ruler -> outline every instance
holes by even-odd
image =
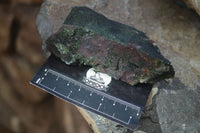
[[[33,78],[30,83],[66,101],[81,107],[97,114],[103,116],[120,124],[133,130],[137,127],[138,123],[147,100],[150,92],[152,88],[152,84],[141,84],[136,86],[132,86],[126,83],[119,80],[112,79],[108,86],[103,89],[99,89],[94,86],[94,83],[86,83],[85,80],[88,71],[91,68],[87,66],[78,66],[68,65],[64,64],[61,60],[53,55],[51,55],[46,61]]]

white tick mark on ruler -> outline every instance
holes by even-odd
[[[85,102],[85,100],[83,100],[82,104],[86,103]]]
[[[42,77],[42,81],[44,78],[45,77]]]
[[[71,97],[70,96],[72,92],[71,90],[69,94],[67,97]]]
[[[56,82],[59,78],[57,75]]]
[[[128,122],[129,125],[131,118],[132,120],[132,116],[130,116]]]
[[[46,72],[47,70],[48,69],[43,70]]]
[[[78,91],[82,90],[81,89],[81,87],[79,87]]]
[[[127,111],[127,105],[125,108],[125,111]]]
[[[53,91],[55,91],[56,87],[55,88],[54,86]]]
[[[114,107],[116,104],[116,100],[113,104]]]
[[[112,117],[116,116],[115,115],[115,113],[113,113]]]
[[[36,82],[37,83],[39,83],[40,79],[39,77]]]
[[[92,96],[92,93],[90,93],[90,96]]]
[[[104,96],[101,100],[102,102],[104,100]]]
[[[139,109],[136,115],[139,116]]]
[[[97,110],[99,110],[102,104],[103,103],[100,103]]]

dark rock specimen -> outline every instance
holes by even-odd
[[[150,40],[146,37],[144,33],[137,30],[133,28],[110,20],[86,7],[74,7],[71,12],[67,18],[64,25],[60,28],[58,32],[48,38],[46,42],[49,50],[67,64],[80,64],[89,65],[101,71],[106,73],[116,79],[119,79],[128,83],[132,85],[139,83],[153,83],[162,79],[171,77],[174,75],[174,71],[168,60],[165,59],[160,53],[158,48],[152,44]]]

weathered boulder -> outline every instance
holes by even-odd
[[[81,116],[77,109],[70,104],[62,101],[54,97],[38,88],[31,85],[29,83],[35,73],[39,68],[44,61],[42,52],[41,47],[41,40],[36,28],[35,21],[39,6],[38,2],[43,0],[4,0],[0,2],[0,73],[0,132],[7,133],[9,132],[14,133],[20,133],[24,132],[33,133],[56,133],[54,132],[65,133],[67,132],[72,133],[80,133],[78,132],[88,133],[90,130],[87,124]]]
[[[1,52],[5,51],[4,52],[8,49],[10,41],[10,31],[9,33],[10,29],[11,29],[13,16],[9,8],[10,8],[9,6],[3,7],[5,6],[0,5],[0,52]]]
[[[41,64],[44,60],[42,57],[41,46],[42,40],[41,42],[40,37],[37,31],[35,23],[36,19],[37,11],[38,13],[39,8],[35,6],[29,5],[23,6],[25,5],[19,5],[15,7],[14,11],[15,18],[18,22],[19,28],[20,28],[16,36],[17,36],[16,41],[16,52],[23,56],[32,63],[35,64]],[[31,10],[28,9],[32,8],[31,9]]]
[[[200,1],[198,0],[184,0],[188,7],[194,9],[200,16]]]

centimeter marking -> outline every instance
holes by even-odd
[[[131,104],[125,101],[120,100],[105,93],[99,91],[81,83],[62,74],[55,71],[51,69],[46,69],[48,68],[44,69],[45,73],[44,75],[36,80],[36,83],[42,86],[43,87],[48,89],[54,92],[55,93],[60,95],[75,102],[75,103],[79,102],[78,103],[91,109],[92,110],[96,109],[95,110],[102,113],[103,114],[114,119],[116,119],[121,122],[127,124],[129,124],[131,120],[133,117],[134,116],[130,115],[127,121],[123,121],[123,120],[117,118],[115,112],[111,115],[107,114],[102,111],[100,111],[100,107],[101,108],[105,98],[107,98],[113,101],[112,107],[116,106],[116,102],[120,103],[121,104],[125,105],[124,111],[127,111],[128,109],[128,107],[133,109],[136,110],[137,110],[136,116],[139,117],[139,115],[141,108],[137,106]],[[73,92],[73,90],[71,90],[67,96],[66,96],[61,93],[57,91],[56,92],[56,87],[50,88],[42,83],[42,82],[48,74],[48,73],[52,74],[56,76],[56,79],[54,80],[58,81],[60,77],[61,78],[68,82],[67,83],[66,85],[68,86],[72,83],[77,86],[79,86],[78,92],[79,91],[81,91],[81,88],[91,91],[90,92],[89,96],[92,96],[94,92],[102,97],[98,106],[97,109],[91,107],[85,104],[86,101],[84,100],[81,102],[78,101],[70,97]]]

